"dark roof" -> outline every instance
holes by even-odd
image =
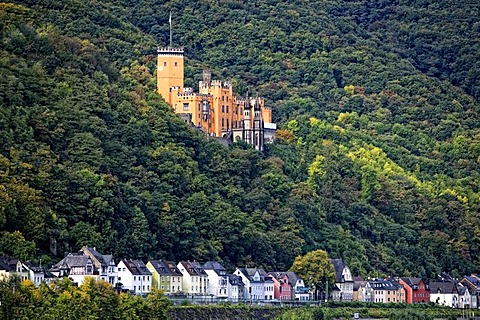
[[[203,265],[203,269],[206,270],[211,270],[215,271],[218,275],[226,275],[226,268],[223,267],[220,263],[213,261],[208,261]]]
[[[456,287],[459,294],[459,295],[463,295],[466,294],[468,288],[464,286],[460,285],[457,285]]]
[[[389,290],[394,291],[403,288],[403,286],[396,282],[389,279],[374,279],[376,280],[368,281],[372,287],[373,288],[383,290]]]
[[[418,286],[422,280],[421,278],[407,277],[403,277],[401,278],[409,287]]]
[[[101,265],[102,266],[108,266],[105,261],[103,255],[96,251],[96,248],[87,247],[87,249],[95,258]]]
[[[230,274],[228,275],[229,283],[232,285],[244,286],[245,284],[243,282],[241,277],[233,274]]]
[[[354,291],[358,291],[360,287],[364,287],[366,285],[367,281],[366,281],[361,277],[352,277],[353,281],[354,281],[353,288]]]
[[[343,271],[346,267],[346,266],[343,260],[344,259],[330,259],[331,262],[334,268],[336,281],[337,283],[346,281],[342,278],[342,276]]]
[[[429,286],[431,294],[442,293],[449,293],[453,294],[458,292],[455,283],[450,281],[430,281]]]
[[[149,261],[158,274],[165,276],[183,276],[178,269],[174,263],[170,261],[158,260],[151,260],[153,261]]]
[[[73,267],[82,267],[86,266],[88,259],[89,261],[89,256],[87,256],[82,253],[69,253],[66,257],[56,264],[52,266],[51,270],[70,269]]]
[[[151,273],[143,262],[140,260],[122,259],[124,260],[122,260],[125,265],[132,274],[133,275],[151,275]]]
[[[258,270],[258,272],[260,277],[260,281],[272,281],[273,283],[273,279],[265,272],[265,270],[257,268],[238,268],[238,270],[242,273],[251,281],[255,281],[254,278],[255,275]]]
[[[268,274],[274,277],[278,280],[279,280],[285,276],[286,276],[290,285],[294,286],[298,280],[302,280],[300,279],[302,278],[295,273],[290,271],[282,272],[277,272],[271,272]]]
[[[29,261],[27,261],[23,263],[25,267],[26,266],[29,269],[34,272],[42,272],[44,271],[42,267],[38,265],[35,265]]]
[[[181,261],[180,263],[184,266],[185,270],[191,275],[195,275],[204,276],[208,275],[206,273],[200,264],[196,261]]]
[[[0,256],[0,270],[5,270],[6,272],[15,271],[15,268],[12,268],[9,262],[9,258],[4,256]]]

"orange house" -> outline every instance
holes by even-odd
[[[405,300],[407,304],[421,303],[425,303],[430,302],[430,292],[428,287],[425,283],[421,278],[404,277],[398,279],[399,283],[403,285],[405,289]]]

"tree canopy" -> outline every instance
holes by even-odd
[[[478,8],[467,3],[340,1],[176,1],[129,1],[29,0],[0,3],[0,252],[24,259],[58,260],[64,253],[88,244],[119,258],[217,259],[229,267],[251,264],[285,271],[298,256],[317,249],[326,250],[332,258],[343,257],[355,275],[399,274],[427,277],[446,270],[456,275],[478,272],[480,240],[480,147],[478,73]],[[228,149],[187,126],[155,92],[155,47],[169,44],[168,19],[171,10],[174,24],[174,44],[186,47],[186,85],[195,86],[203,68],[211,69],[214,77],[230,79],[239,95],[248,92],[264,96],[279,126],[276,143],[261,154],[239,143]]]

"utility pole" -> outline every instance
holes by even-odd
[[[326,281],[326,290],[325,303],[327,303],[328,299],[328,278]]]

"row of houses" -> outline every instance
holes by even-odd
[[[301,278],[293,272],[288,271],[278,272],[267,272],[260,268],[238,268],[231,274],[218,262],[210,261],[202,264],[196,261],[181,261],[177,263],[165,260],[151,260],[145,264],[142,260],[123,259],[116,263],[112,255],[103,255],[94,248],[84,247],[78,253],[69,253],[59,262],[48,269],[12,258],[0,257],[0,281],[13,273],[24,279],[30,279],[36,286],[44,282],[49,283],[57,278],[67,277],[80,285],[88,277],[109,282],[117,290],[128,291],[133,294],[146,295],[154,288],[162,289],[168,296],[207,298],[229,301],[274,301],[302,301],[311,300],[312,293]],[[364,279],[352,276],[349,268],[342,259],[330,259],[335,271],[335,284],[328,297],[335,301],[358,301],[380,303],[425,303],[430,302],[454,308],[480,308],[480,277],[473,275],[455,279],[444,272],[436,279],[427,283],[421,278],[409,277],[397,277],[382,279]]]
[[[103,255],[94,248],[84,246],[79,252],[66,254],[64,258],[47,270],[39,266],[34,267],[29,263],[25,263],[13,258],[0,257],[0,281],[11,274],[15,274],[23,279],[30,279],[35,285],[39,285],[43,282],[49,283],[57,278],[67,277],[79,285],[83,283],[87,277],[92,277],[96,280],[103,280],[109,282],[115,289],[130,292],[134,294],[143,295],[147,294],[154,288],[160,289],[170,296],[201,298],[207,298],[232,301],[252,300],[309,300],[310,296],[309,291],[302,279],[293,272],[267,272],[260,268],[237,268],[234,273],[229,273],[219,262],[211,261],[202,264],[196,261],[181,261],[177,263],[165,260],[151,260],[145,264],[142,260],[123,259],[116,263],[112,255]]]

